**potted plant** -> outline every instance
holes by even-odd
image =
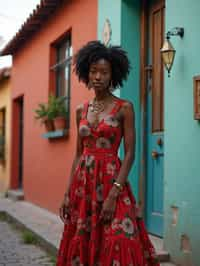
[[[35,119],[40,120],[42,124],[44,124],[46,128],[47,131],[53,131],[55,130],[54,125],[53,119],[53,115],[50,109],[50,100],[51,102],[50,96],[48,102],[49,103],[40,103],[38,104],[38,108],[33,111],[36,113]]]
[[[62,130],[66,129],[67,125],[67,115],[68,115],[66,103],[66,97],[62,96],[58,97],[54,96],[51,95],[50,102],[49,111],[51,114],[53,118],[54,122],[55,130]]]
[[[5,160],[5,150],[4,143],[5,145],[5,140],[4,136],[0,135],[0,163],[3,163]]]

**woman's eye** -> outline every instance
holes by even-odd
[[[93,74],[97,71],[94,70],[90,70],[90,73]]]

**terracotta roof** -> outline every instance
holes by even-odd
[[[7,55],[12,54],[24,44],[24,42],[28,40],[35,32],[39,30],[41,26],[47,19],[56,9],[64,0],[41,0],[40,4],[36,6],[36,7],[24,23],[16,34],[10,41],[2,50],[0,53],[0,55]]]
[[[5,68],[1,68],[0,71],[0,81],[4,79],[5,78],[7,78],[11,76],[11,67],[3,67]]]

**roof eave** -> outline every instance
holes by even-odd
[[[15,35],[8,43],[0,52],[1,56],[14,54],[33,34],[39,30],[41,26],[46,20],[57,8],[64,0],[41,0],[40,4],[36,7],[27,19],[22,25],[18,32]]]

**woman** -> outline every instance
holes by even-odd
[[[76,112],[78,133],[77,138],[77,149],[65,195],[60,210],[60,216],[65,224],[57,259],[57,266],[72,266],[76,265],[87,266],[112,266],[144,266],[157,265],[154,250],[143,224],[142,220],[137,217],[136,203],[127,180],[128,174],[133,163],[135,154],[135,125],[134,112],[132,103],[114,96],[111,91],[122,86],[122,80],[126,80],[129,73],[130,65],[126,53],[119,46],[107,47],[97,41],[92,41],[81,48],[75,56],[75,71],[80,81],[84,82],[88,88],[93,88],[95,96],[93,100],[89,101],[78,107]],[[124,139],[125,156],[122,163],[117,155],[119,146],[122,138]]]

